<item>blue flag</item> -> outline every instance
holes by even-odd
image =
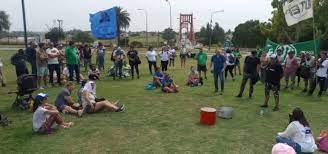
[[[90,14],[90,19],[92,35],[97,38],[100,39],[111,39],[116,37],[117,35],[117,26],[116,11],[116,7],[113,7],[113,8],[95,13],[96,14]]]

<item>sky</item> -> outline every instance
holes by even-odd
[[[146,27],[145,13],[137,9],[145,9],[148,13],[148,31],[162,31],[170,26],[170,8],[166,0],[25,0],[27,23],[28,31],[46,31],[50,28],[59,25],[54,22],[57,18],[63,20],[63,26],[64,30],[79,29],[86,30],[90,30],[89,15],[90,14],[116,6],[120,6],[127,10],[130,14],[131,21],[130,24],[129,31],[144,31]],[[212,12],[224,9],[224,13],[218,13],[213,16],[213,22],[217,22],[226,30],[233,29],[239,24],[251,19],[256,19],[262,21],[267,21],[271,16],[272,9],[271,4],[271,0],[169,0],[172,7],[172,26],[174,30],[178,31],[179,27],[179,22],[178,18],[180,13],[184,14],[193,13],[194,17],[194,30],[197,31],[208,22],[210,21],[211,13]],[[23,29],[21,0],[0,0],[0,10],[6,11],[9,16],[11,24],[10,31],[22,31]]]

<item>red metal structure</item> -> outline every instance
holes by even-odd
[[[186,30],[187,28],[187,40],[188,38],[193,45],[195,44],[194,24],[193,23],[193,14],[180,14],[180,19],[179,17],[180,23],[179,35],[180,37],[180,44],[184,45],[186,42],[182,36],[183,36],[182,30],[185,28]]]

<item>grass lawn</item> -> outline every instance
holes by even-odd
[[[8,95],[7,91],[14,90],[16,86],[14,68],[9,63],[10,56],[13,52],[1,51],[0,56],[5,62],[4,70],[7,84],[6,88],[0,87],[0,111],[10,118],[14,122],[7,128],[0,127],[0,153],[32,153],[36,152],[45,153],[70,153],[74,152],[85,153],[221,153],[236,154],[240,153],[251,154],[263,154],[270,153],[277,132],[283,131],[288,124],[288,115],[295,106],[302,107],[316,137],[322,129],[328,129],[328,106],[327,95],[321,98],[307,97],[301,93],[303,85],[294,91],[281,91],[281,111],[275,113],[271,111],[273,107],[273,98],[271,98],[270,108],[260,117],[259,105],[263,104],[264,88],[262,84],[256,85],[253,99],[244,98],[240,99],[234,97],[238,92],[241,80],[240,75],[234,83],[229,77],[226,84],[224,96],[213,96],[213,78],[211,73],[204,87],[191,88],[183,86],[188,70],[183,70],[178,66],[174,69],[169,67],[169,72],[173,74],[175,80],[180,86],[180,94],[163,94],[160,90],[150,91],[144,90],[144,85],[151,80],[145,59],[141,68],[141,79],[137,80],[126,79],[119,81],[114,81],[110,78],[104,76],[102,80],[97,83],[97,95],[114,100],[119,100],[127,106],[126,113],[99,113],[78,118],[70,115],[64,115],[66,121],[73,121],[76,125],[70,130],[59,130],[49,136],[35,134],[32,130],[32,113],[25,111],[13,111],[10,107],[16,95]],[[204,126],[199,124],[200,108],[205,106],[215,107],[228,106],[234,107],[235,114],[232,120],[217,119],[216,126]],[[50,94],[50,99],[53,103],[60,87],[42,91]],[[187,69],[196,62],[189,60]]]

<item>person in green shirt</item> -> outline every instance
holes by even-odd
[[[76,80],[79,84],[80,80],[80,69],[78,59],[78,52],[76,47],[75,46],[75,42],[71,41],[70,40],[69,45],[65,50],[65,54],[67,67],[69,71],[69,81],[73,81],[74,73],[75,71],[76,76]]]
[[[235,62],[234,72],[236,76],[237,74],[237,68],[240,76],[241,75],[240,60],[242,57],[241,52],[240,54],[239,48],[235,48],[233,51],[233,54],[236,59]]]
[[[200,79],[201,77],[201,72],[204,72],[204,76],[206,80],[207,78],[206,74],[207,70],[206,64],[207,62],[207,55],[203,50],[203,48],[200,48],[200,50],[196,57],[197,63],[197,69],[199,73]]]

